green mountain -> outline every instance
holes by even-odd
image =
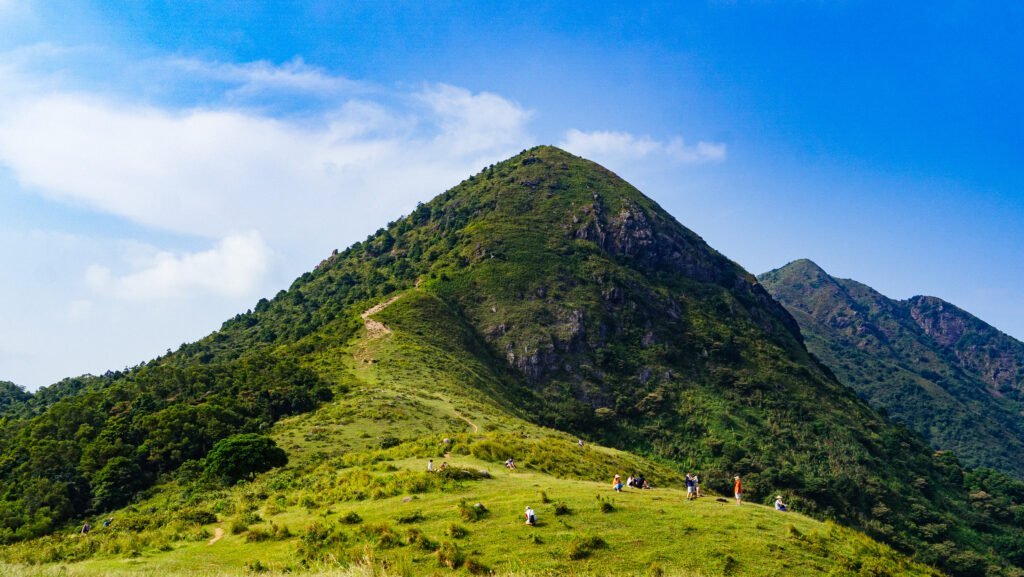
[[[615,571],[636,573],[660,557],[644,557],[647,545],[600,544],[586,525],[624,505],[603,502],[611,474],[643,472],[659,487],[678,486],[681,471],[700,471],[706,489],[728,495],[733,475],[742,475],[746,499],[767,505],[780,493],[799,511],[864,531],[919,560],[958,575],[1013,574],[1024,559],[1023,484],[995,474],[964,471],[950,454],[934,454],[920,437],[878,415],[806,351],[796,321],[753,278],[612,172],[552,147],[537,147],[484,170],[346,250],[332,255],[277,295],[229,321],[216,333],[136,368],[61,385],[31,414],[0,421],[0,541],[11,543],[6,558],[21,562],[90,560],[109,570],[108,560],[217,538],[215,524],[230,521],[251,542],[273,541],[305,563],[356,559],[362,550],[420,574],[433,542],[457,540],[450,515],[475,523],[484,512],[470,510],[478,495],[495,500],[495,524],[472,525],[470,556],[486,566],[528,570],[494,548],[529,499],[534,501],[565,498],[567,511],[600,507],[596,514],[550,522],[551,532],[520,537],[558,563],[542,570],[603,574],[609,566],[563,565],[575,555],[620,559]],[[691,526],[703,549],[689,561],[665,550],[663,561],[698,575],[703,562],[723,573],[764,574],[765,557],[781,551],[800,561],[792,573],[913,573],[874,545],[844,557],[828,551],[858,550],[852,534],[807,523],[790,532],[778,517],[757,518],[749,526],[733,513],[703,541],[698,516],[665,517],[668,526]],[[237,432],[269,435],[288,455],[288,466],[260,474],[251,453],[232,457],[253,467],[234,488],[211,475]],[[646,535],[679,496],[670,492],[613,520],[614,530]],[[70,539],[60,533],[85,516],[125,507],[116,514],[124,523],[105,540]],[[514,456],[530,475],[510,484],[475,471]],[[460,467],[445,477],[423,472],[426,458],[449,459]],[[374,522],[346,527],[341,511],[349,510]],[[394,517],[405,503],[423,502],[419,516]],[[760,531],[780,540],[775,550],[752,533]],[[577,435],[595,444],[576,452]],[[806,539],[810,527],[832,538]],[[422,526],[419,538],[398,525]],[[666,537],[654,539],[651,550],[662,550]]]
[[[1002,333],[968,313],[937,298],[917,296],[903,301],[892,300],[856,281],[833,278],[812,262],[802,259],[760,276],[761,283],[797,318],[809,347],[836,375],[877,408],[884,409],[893,418],[925,436],[934,447],[955,452],[960,460],[971,467],[991,467],[1024,479],[1024,344]]]

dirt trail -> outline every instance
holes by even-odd
[[[208,545],[212,545],[224,537],[224,530],[218,526],[214,531],[214,536],[208,541]]]
[[[366,310],[360,315],[363,320],[367,333],[367,339],[371,340],[385,335],[391,333],[391,330],[384,324],[368,317],[379,312],[397,300],[402,295],[397,295],[384,302],[376,305]]]
[[[464,421],[472,427],[474,433],[479,433],[479,427],[473,422],[468,418],[461,414],[457,413],[458,418]]]

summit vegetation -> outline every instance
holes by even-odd
[[[911,574],[1019,575],[1024,564],[1024,484],[994,472],[965,470],[952,453],[935,453],[923,438],[877,413],[806,350],[798,323],[757,281],[627,183],[600,166],[551,147],[537,147],[485,169],[346,250],[334,253],[290,286],[196,342],[130,370],[67,380],[9,404],[0,416],[0,553],[16,572],[32,564],[73,562],[82,575],[138,568],[161,574],[210,566],[212,571],[249,564],[249,570],[317,570],[363,562],[400,574],[467,572],[688,575]],[[687,510],[677,489],[682,473],[696,471],[709,493],[727,495],[734,475],[742,476],[748,506],[701,499]],[[611,475],[645,473],[657,489],[610,495]],[[211,451],[234,444],[287,454],[266,471],[239,452]],[[86,537],[72,535],[84,518],[115,518]],[[532,504],[546,525],[525,530],[518,516]],[[803,517],[764,509],[779,494]],[[426,459],[451,465],[442,472],[426,473]],[[521,468],[507,472],[499,465],[511,456]]]

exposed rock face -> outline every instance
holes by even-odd
[[[919,296],[907,300],[910,315],[926,334],[952,353],[962,369],[979,376],[999,394],[1011,393],[1024,394],[1024,344],[1002,333],[959,308],[934,297]]]

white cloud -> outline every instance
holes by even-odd
[[[329,74],[321,68],[308,65],[299,57],[280,65],[275,65],[267,61],[259,61],[239,64],[235,63],[213,62],[191,58],[174,58],[163,62],[168,66],[178,69],[194,77],[198,76],[204,79],[234,84],[237,86],[228,92],[229,96],[250,94],[270,90],[314,93],[323,96],[335,96],[348,93],[362,93],[376,90],[372,85]]]
[[[257,232],[226,237],[215,247],[206,251],[177,255],[164,251],[158,252],[140,269],[121,276],[114,276],[108,267],[93,264],[85,271],[85,282],[98,294],[129,300],[161,300],[186,297],[198,293],[232,297],[249,295],[263,278],[270,264],[271,251]]]
[[[687,145],[680,136],[667,141],[659,141],[646,136],[637,137],[627,132],[603,131],[586,132],[575,129],[566,132],[559,146],[575,154],[601,161],[618,160],[627,160],[662,157],[669,160],[685,164],[702,164],[722,162],[726,156],[726,144],[700,141],[695,145]]]
[[[225,108],[166,109],[70,91],[58,91],[0,106],[0,164],[6,165],[21,186],[55,200],[126,218],[147,227],[216,239],[238,230],[258,230],[275,249],[284,243],[313,244],[319,252],[356,239],[337,234],[340,229],[389,220],[445,189],[485,164],[498,160],[532,144],[526,128],[531,113],[515,103],[489,93],[476,94],[451,86],[436,84],[404,98],[412,105],[388,105],[370,100],[344,100],[317,122],[273,118],[254,111]]]
[[[444,84],[427,87],[418,97],[436,114],[441,132],[437,141],[456,154],[471,153],[502,147],[513,146],[528,139],[525,128],[533,113],[498,95],[486,92],[474,94],[465,89]]]

